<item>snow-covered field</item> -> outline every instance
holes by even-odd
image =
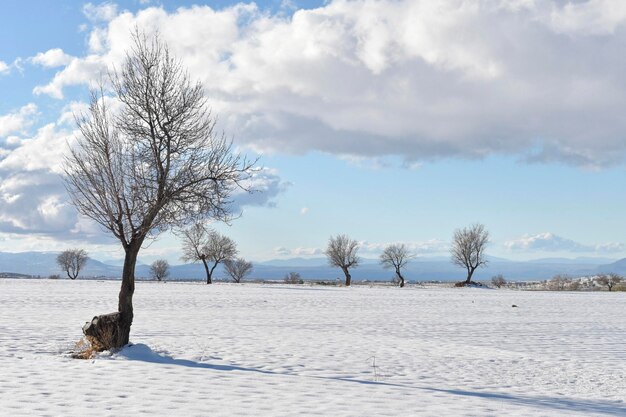
[[[138,283],[135,295],[135,319],[131,336],[133,346],[111,356],[103,355],[94,360],[71,360],[65,354],[81,336],[80,326],[94,315],[115,311],[119,282],[28,280],[0,280],[0,415],[81,416],[101,415],[262,416],[416,416],[463,416],[626,415],[626,293],[521,292],[472,289],[364,287],[340,288],[250,284]]]

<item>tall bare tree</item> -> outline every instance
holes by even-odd
[[[133,296],[135,288],[135,268],[137,256],[144,242],[173,227],[179,227],[208,218],[223,220],[229,218],[230,198],[235,189],[251,176],[254,164],[233,151],[231,142],[215,132],[215,118],[210,114],[201,83],[194,83],[180,63],[170,53],[166,44],[156,36],[150,38],[136,30],[133,37],[134,42],[120,69],[111,69],[108,74],[113,97],[106,95],[104,86],[93,92],[88,112],[76,117],[80,133],[77,144],[66,158],[66,185],[74,204],[81,213],[97,222],[120,241],[125,253],[121,287],[117,312],[97,317],[82,329],[96,349],[118,348],[128,343],[133,316]]]
[[[160,259],[153,262],[150,267],[150,275],[158,281],[161,281],[168,277],[170,272],[169,270],[170,266],[166,259]]]
[[[452,262],[457,265],[466,268],[467,272],[467,277],[465,283],[470,283],[475,270],[480,267],[486,265],[487,261],[484,252],[489,239],[489,234],[483,225],[478,223],[469,227],[461,229],[457,229],[454,234],[451,250]]]
[[[350,287],[351,281],[351,276],[349,270],[349,268],[358,266],[359,260],[357,254],[359,246],[357,241],[351,239],[346,235],[338,235],[334,237],[331,236],[325,253],[331,266],[335,266],[341,268],[345,276],[345,285]]]
[[[69,249],[62,252],[58,255],[56,259],[57,263],[61,269],[65,272],[70,279],[75,280],[78,276],[83,267],[85,266],[89,258],[87,252],[82,249]]]
[[[405,280],[400,271],[406,266],[408,262],[416,257],[408,248],[405,244],[391,244],[384,249],[380,256],[380,262],[384,269],[394,269],[399,282],[399,286],[402,288],[405,284]]]
[[[251,262],[249,262],[242,258],[238,258],[236,259],[228,259],[224,261],[224,265],[226,274],[236,283],[240,283],[244,278],[252,272],[253,267]]]
[[[218,264],[224,261],[235,258],[238,252],[235,242],[231,239],[222,235],[216,231],[208,228],[204,223],[199,222],[182,231],[183,245],[183,253],[182,260],[186,262],[202,262],[205,269],[207,279],[206,283],[211,285],[213,273]]]
[[[599,284],[607,287],[610,292],[613,288],[624,280],[624,278],[617,274],[613,273],[607,274],[601,274],[596,278],[596,282]]]

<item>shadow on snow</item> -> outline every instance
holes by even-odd
[[[586,413],[622,416],[626,414],[626,406],[621,402],[607,402],[592,400],[517,395],[511,394],[480,391],[472,391],[457,389],[443,389],[428,387],[422,387],[377,381],[372,381],[343,377],[303,376],[310,378],[330,380],[368,385],[374,385],[441,393],[459,396],[481,398],[507,402],[513,405],[528,406],[563,411],[573,411]],[[184,359],[176,359],[164,353],[155,352],[148,346],[144,344],[134,344],[123,348],[115,356],[129,360],[213,370],[220,371],[233,371],[252,372],[264,374],[298,377],[303,377],[296,373],[270,371],[257,368],[232,365],[221,365]]]

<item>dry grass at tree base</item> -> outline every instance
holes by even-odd
[[[74,359],[90,359],[94,358],[97,352],[92,346],[90,342],[84,337],[79,340],[79,341],[75,343],[74,349],[70,352],[70,356]]]

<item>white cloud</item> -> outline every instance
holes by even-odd
[[[82,59],[77,59],[73,60],[61,71],[56,74],[51,82],[43,86],[37,86],[33,89],[33,93],[37,95],[45,94],[57,99],[64,99],[63,90],[66,86],[81,84],[91,85],[96,81],[100,79],[100,74],[106,70],[106,66],[101,57],[93,56],[89,56]]]
[[[42,53],[39,53],[30,59],[33,63],[49,68],[55,67],[64,66],[68,65],[74,58],[66,53],[60,48],[54,48]]]
[[[551,25],[556,31],[573,35],[582,34],[608,35],[614,33],[617,28],[626,22],[626,3],[619,0],[589,0],[582,2],[568,2],[561,7],[554,7],[549,17],[549,21]]]
[[[8,74],[10,72],[10,68],[8,64],[7,64],[3,61],[0,60],[0,75]]]
[[[302,207],[300,210],[300,214],[302,215],[306,215],[309,211],[309,208],[307,207]]]
[[[410,252],[416,255],[429,255],[447,253],[449,249],[448,244],[444,241],[436,239],[425,241],[398,242],[384,243],[373,243],[365,241],[359,242],[359,254],[368,257],[377,257],[390,243],[402,243],[406,245]],[[306,247],[287,248],[285,247],[278,247],[274,249],[274,254],[278,256],[289,257],[308,257],[324,255],[324,249],[320,248]]]
[[[315,248],[299,247],[291,249],[283,247],[274,248],[274,254],[278,256],[301,257],[308,257],[319,256],[324,254],[323,250],[319,248]]]
[[[447,253],[449,249],[448,243],[439,239],[430,239],[432,240],[420,241],[396,242],[374,243],[363,241],[359,243],[361,252],[372,254],[378,254],[384,250],[384,248],[391,244],[403,244],[413,253],[417,255],[424,254],[436,254]]]
[[[535,235],[525,235],[519,238],[506,241],[504,244],[507,249],[515,251],[535,251],[558,252],[620,252],[626,250],[626,245],[612,242],[592,245],[579,243],[570,239],[561,237],[548,232]]]
[[[72,101],[63,107],[61,114],[58,119],[57,122],[58,125],[65,125],[75,127],[75,116],[88,113],[89,106],[86,102],[78,101]]]
[[[29,103],[15,112],[3,115],[0,115],[0,138],[8,136],[11,134],[20,133],[25,133],[25,130],[33,124],[34,120],[33,120],[37,113],[38,107],[33,103]]]
[[[0,170],[12,172],[45,170],[55,174],[61,174],[63,170],[62,164],[64,155],[68,149],[67,144],[73,140],[75,132],[63,130],[58,130],[55,124],[51,123],[40,128],[33,137],[22,140],[20,146],[14,150],[0,161]]]
[[[76,212],[72,206],[68,204],[66,194],[63,186],[57,177],[44,170],[5,174],[0,188],[0,231],[14,233],[41,233],[59,236],[68,236],[76,221]]]
[[[108,2],[104,2],[95,6],[93,3],[88,3],[83,6],[83,12],[86,17],[90,20],[94,22],[107,22],[113,20],[117,16],[118,12],[117,5],[114,3]]]
[[[5,143],[11,142],[13,149],[0,149],[0,233],[11,233],[17,235],[35,234],[65,241],[83,239],[92,243],[110,242],[111,238],[90,220],[80,217],[71,203],[63,183],[64,156],[79,134],[72,122],[73,114],[86,110],[86,104],[81,102],[69,102],[61,111],[57,122],[44,125],[31,134],[26,131],[31,124],[29,117],[38,113],[35,105],[27,105],[14,114],[0,117],[0,136],[14,132],[19,132],[21,136],[6,136]],[[289,186],[289,183],[282,181],[277,171],[269,168],[262,168],[257,171],[250,180],[241,185],[256,191],[250,194],[240,190],[233,196],[233,213],[238,214],[244,207],[255,206],[273,206],[275,197]]]
[[[303,153],[316,150],[354,158],[378,158],[396,154],[413,164],[433,158],[450,157],[481,158],[495,153],[521,155],[524,160],[536,162],[561,161],[590,168],[621,163],[626,159],[626,121],[619,110],[626,106],[626,61],[621,59],[626,32],[617,30],[626,19],[623,3],[605,0],[572,3],[553,0],[497,0],[474,2],[455,0],[334,0],[319,8],[272,15],[249,3],[216,10],[206,6],[183,7],[171,12],[152,6],[135,14],[119,11],[111,4],[86,7],[86,14],[105,24],[94,27],[89,35],[90,55],[71,62],[47,84],[35,88],[35,93],[61,98],[66,85],[91,83],[107,65],[120,63],[129,44],[130,32],[135,25],[150,32],[158,30],[176,55],[181,57],[193,76],[202,81],[225,130],[257,151]]]
[[[233,198],[233,204],[231,208],[232,212],[236,213],[242,210],[244,206],[276,207],[275,197],[284,192],[291,186],[291,182],[282,181],[277,170],[264,167],[255,172],[249,180],[241,182],[243,189],[236,189]]]

